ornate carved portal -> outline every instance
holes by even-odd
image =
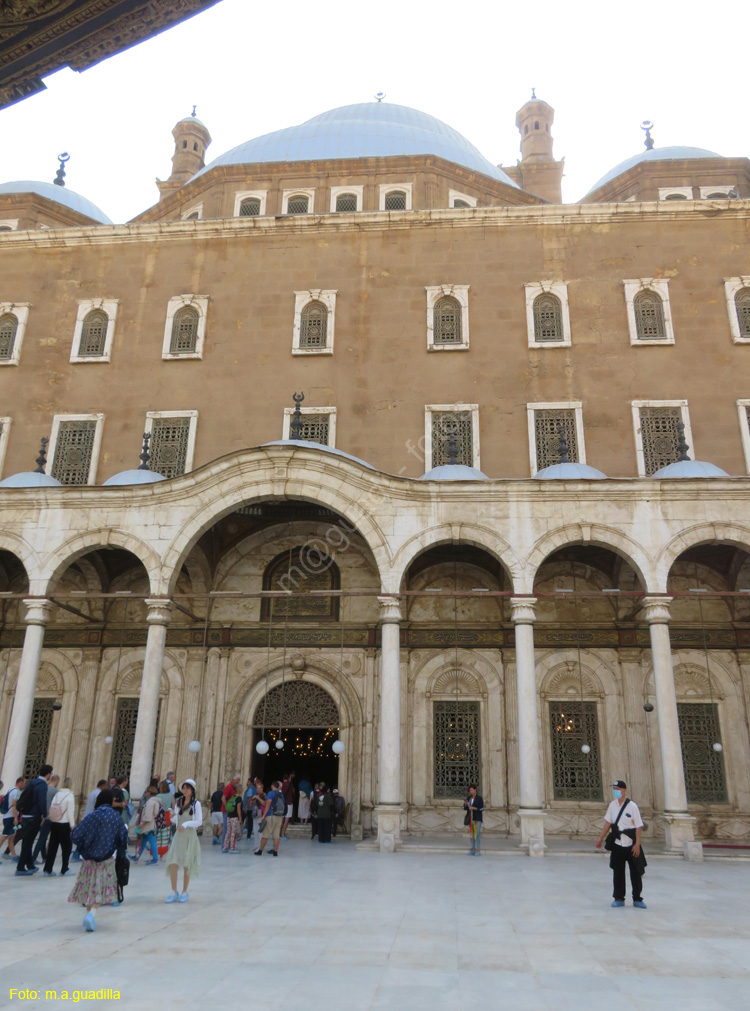
[[[335,729],[339,727],[339,710],[331,696],[322,688],[310,682],[292,680],[270,690],[256,708],[253,724],[254,728],[280,728],[290,727],[308,729]]]

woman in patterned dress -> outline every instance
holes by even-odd
[[[166,858],[167,872],[170,878],[172,890],[165,903],[187,902],[189,898],[188,889],[190,879],[199,876],[200,860],[200,843],[197,836],[197,830],[202,824],[202,810],[200,802],[196,798],[196,785],[194,780],[188,778],[181,786],[182,798],[175,803],[173,813],[173,822],[177,827],[173,840]],[[183,868],[183,889],[181,895],[177,889],[178,869]]]
[[[98,794],[94,811],[85,817],[73,831],[71,838],[82,858],[82,862],[75,885],[68,898],[69,902],[86,905],[86,914],[82,923],[87,932],[95,931],[95,911],[102,905],[107,905],[117,902],[117,880],[114,856],[127,857],[128,833],[120,813],[112,809],[113,794],[111,790],[105,789]]]

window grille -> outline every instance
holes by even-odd
[[[320,301],[311,301],[305,305],[301,312],[300,327],[300,348],[325,348],[327,343],[328,308]]]
[[[603,800],[600,760],[600,752],[596,706],[595,702],[549,702],[549,708],[553,769],[553,795],[555,800]],[[586,743],[591,751],[585,755],[580,749]]]
[[[449,459],[449,435],[455,430],[457,454],[457,463],[472,467],[474,465],[472,413],[468,411],[457,412],[432,412],[431,420],[432,450],[432,466],[436,467],[447,463]]]
[[[259,198],[255,197],[251,197],[241,201],[239,210],[240,216],[260,216],[261,202]]]
[[[42,765],[46,763],[51,734],[53,713],[53,699],[36,699],[33,708],[23,772],[24,777],[28,780],[36,777]]]
[[[300,438],[304,441],[308,441],[325,445],[329,445],[330,431],[330,414],[302,413],[302,432]]]
[[[435,701],[433,706],[434,758],[434,798],[465,798],[468,794],[468,787],[470,783],[480,784],[480,703],[461,701]]]
[[[356,194],[347,194],[339,194],[336,199],[336,212],[357,212],[357,198]]]
[[[134,742],[139,708],[139,698],[118,698],[117,703],[109,774],[110,778],[130,775]],[[155,739],[151,767],[152,774],[155,763],[156,745],[159,738],[158,730]],[[157,714],[157,728],[160,724],[161,708],[161,699]]]
[[[708,193],[705,199],[728,199],[730,194],[723,192],[717,192],[713,193]]]
[[[679,435],[676,425],[683,420],[681,407],[640,407],[640,423],[645,473],[649,476],[659,469],[677,460],[680,454],[678,449]]]
[[[192,306],[184,306],[174,315],[170,348],[170,354],[195,353],[197,347],[198,329],[200,315],[197,309]]]
[[[76,421],[61,421],[58,430],[53,464],[51,474],[64,485],[83,485],[88,483],[97,424],[96,420],[78,420]]]
[[[13,230],[12,226],[6,225],[0,225],[0,232],[5,231],[11,231]]]
[[[330,555],[324,553],[324,549],[320,543],[311,543],[285,551],[274,559],[265,570],[263,581],[263,590],[281,590],[307,594],[312,591],[319,591],[310,595],[268,598],[262,598],[261,609],[261,620],[278,619],[290,620],[327,619],[338,620],[339,610],[339,598],[326,596],[320,591],[340,589],[339,570]],[[283,627],[280,631],[283,642]]]
[[[750,338],[750,288],[742,288],[735,296],[735,306],[737,314],[739,330],[740,336]],[[0,320],[0,335],[2,332],[2,320]]]
[[[287,205],[287,214],[304,214],[308,213],[309,207],[309,197],[306,195],[296,195],[289,198]]]
[[[78,357],[100,357],[104,354],[109,318],[104,310],[93,310],[87,314],[83,322],[78,353]]]
[[[407,202],[405,191],[394,190],[387,193],[385,197],[384,207],[386,211],[395,210],[405,210]]]
[[[11,313],[0,316],[0,360],[8,360],[12,359],[16,335],[18,328],[18,318]]]
[[[185,473],[191,422],[191,417],[169,417],[165,418],[154,418],[152,423],[150,451],[151,455],[150,468],[166,478],[177,477]]]
[[[727,803],[727,793],[723,752],[714,752],[713,743],[721,743],[721,739],[717,705],[709,703],[677,703],[682,754],[688,803]]]
[[[688,200],[687,196],[685,194],[675,193],[665,195],[664,199],[668,201],[671,200]]]
[[[646,290],[638,293],[635,297],[633,303],[636,327],[636,334],[638,339],[648,340],[657,339],[667,339],[663,303],[661,297],[655,292]]]
[[[547,342],[560,341],[564,339],[562,316],[562,307],[560,299],[552,293],[543,293],[535,298],[533,304],[534,330],[534,338],[536,342]]]
[[[283,687],[279,685],[269,691],[256,707],[253,727],[282,727],[329,729],[339,729],[339,710],[333,698],[321,687],[310,682],[290,680]]]
[[[438,300],[434,307],[433,318],[433,342],[440,345],[462,343],[462,324],[461,315],[462,311],[460,303],[453,296],[447,296]]]
[[[575,409],[544,409],[534,411],[535,442],[536,446],[537,471],[560,462],[560,437],[559,426],[562,424],[568,448],[568,455],[569,461],[574,463],[579,461],[579,451],[577,440]]]
[[[460,199],[455,199],[453,205],[454,208],[468,208],[471,206],[467,201]]]

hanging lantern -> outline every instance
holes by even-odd
[[[256,745],[256,752],[261,755],[265,755],[269,750],[269,746],[268,742],[264,740],[260,740]]]
[[[113,737],[109,735],[107,735],[104,740],[106,745],[111,745],[113,742]]]
[[[279,751],[283,750],[284,746],[284,741],[281,739],[277,739],[275,743],[275,748]]]
[[[345,749],[345,745],[341,740],[337,739],[337,740],[333,742],[332,747],[333,752],[337,755],[341,755]]]
[[[654,711],[654,705],[650,701],[644,702],[643,708],[646,713],[650,713]]]
[[[60,711],[62,708],[62,704],[63,703],[58,700],[56,700],[52,703],[52,707],[53,711]]]
[[[191,753],[198,753],[201,747],[201,743],[196,740],[191,740],[188,745],[188,751]]]
[[[723,751],[723,747],[721,743],[717,742],[715,742],[712,746],[714,752],[719,753]]]
[[[584,755],[588,755],[590,753],[591,749],[589,745],[587,744],[583,744],[581,748],[581,750]]]

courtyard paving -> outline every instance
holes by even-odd
[[[45,991],[120,989],[124,1008],[205,1008],[227,1006],[304,1011],[359,1011],[381,1009],[473,1011],[477,1009],[607,1011],[738,1011],[750,1008],[750,862],[711,860],[698,865],[672,859],[652,859],[643,888],[649,910],[611,909],[611,877],[604,855],[560,852],[538,860],[501,853],[480,858],[424,847],[392,855],[359,851],[347,840],[326,847],[300,838],[282,842],[281,857],[223,856],[204,839],[201,877],[191,886],[188,904],[164,905],[168,885],[163,868],[133,865],[123,907],[99,911],[96,933],[86,935],[81,926],[82,910],[65,902],[74,879],[14,878],[13,865],[4,860],[0,875],[3,917],[0,927],[0,1006],[51,1007]],[[9,1000],[10,987],[37,991],[39,999]]]

